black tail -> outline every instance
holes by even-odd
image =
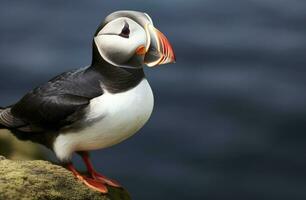
[[[11,112],[11,107],[8,107],[4,108],[0,108],[0,129],[10,129],[20,127],[25,125],[25,123],[21,120],[17,118],[14,117]]]
[[[3,129],[7,129],[7,127],[5,125],[1,124],[1,120],[0,121],[0,130]],[[0,118],[1,118],[1,114],[5,108],[1,107],[0,108]]]

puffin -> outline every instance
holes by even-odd
[[[114,12],[107,16],[99,26],[94,35],[92,49],[92,62],[89,66],[65,72],[55,77],[30,91],[14,104],[0,108],[0,129],[7,129],[20,140],[27,140],[41,144],[52,150],[61,164],[69,170],[78,179],[90,188],[105,194],[109,192],[107,186],[121,187],[118,182],[107,177],[95,170],[89,156],[89,151],[106,148],[117,144],[132,136],[141,129],[151,116],[154,104],[154,99],[152,90],[144,73],[144,66],[152,67],[170,63],[175,63],[176,59],[172,46],[166,36],[155,27],[150,16],[144,12],[123,10]],[[87,167],[87,175],[81,174],[74,166],[72,162],[73,153],[79,154]]]

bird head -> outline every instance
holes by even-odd
[[[104,21],[97,30],[94,37],[94,44],[98,51],[99,55],[102,59],[111,64],[118,67],[129,68],[141,68],[145,65],[152,67],[163,64],[171,63],[175,62],[175,55],[172,46],[164,34],[154,27],[152,19],[145,13],[134,11],[117,11],[107,16]]]

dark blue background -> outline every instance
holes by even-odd
[[[147,200],[166,199],[227,199],[255,200],[272,199],[306,199],[306,70],[306,1],[298,0],[145,0],[104,1],[100,0],[82,1],[71,0],[33,1],[1,0],[0,8],[0,105],[7,105],[13,103],[29,90],[62,72],[87,65],[91,62],[91,40],[97,26],[108,14],[116,10],[127,9],[144,11],[151,15],[157,27],[168,36],[174,47],[178,64],[145,70],[155,94],[156,102],[154,112],[150,121],[137,135],[119,145],[104,150],[96,151],[93,156],[94,163],[100,171],[120,181],[130,192],[135,199]]]

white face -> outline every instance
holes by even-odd
[[[144,28],[137,23],[131,19],[126,17],[121,17],[111,21],[102,28],[94,39],[94,41],[102,58],[111,64],[122,67],[131,67],[133,68],[138,67],[142,67],[144,59],[144,55],[136,54],[140,47],[147,47],[149,42],[150,38],[147,38],[147,34]],[[128,65],[133,58],[133,66]]]

